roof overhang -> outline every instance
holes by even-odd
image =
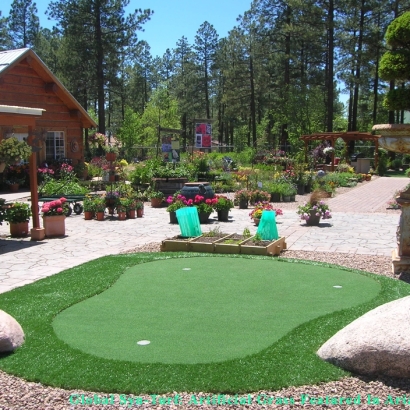
[[[11,114],[28,115],[41,116],[44,111],[47,111],[44,109],[36,108],[24,107],[16,106],[0,105],[0,113]]]

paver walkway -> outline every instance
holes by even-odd
[[[63,270],[106,255],[119,253],[148,243],[157,242],[180,233],[178,225],[171,225],[165,208],[157,209],[146,206],[144,218],[122,221],[109,217],[103,222],[93,221],[84,221],[83,215],[73,215],[66,219],[66,237],[57,239],[46,239],[40,242],[32,242],[29,238],[12,240],[9,236],[9,225],[3,224],[0,228],[0,293],[11,289],[57,273]],[[329,200],[329,204],[333,212],[333,218],[322,222],[319,227],[308,227],[298,219],[295,209],[285,209],[283,216],[277,218],[279,234],[286,237],[288,248],[294,250],[325,251],[389,256],[392,249],[396,247],[396,230],[399,214],[377,213],[373,212],[390,199],[396,190],[404,188],[408,184],[408,179],[400,178],[379,178],[366,184],[359,184],[356,188]],[[244,228],[249,228],[253,234],[257,229],[248,218],[249,210],[241,210],[236,208],[231,211],[230,223],[221,223],[211,218],[210,224],[202,226],[204,233],[217,225],[226,233],[241,233]],[[10,201],[23,197],[28,197],[28,193],[0,195]]]

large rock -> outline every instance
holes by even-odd
[[[410,296],[379,306],[368,312],[348,325],[337,333],[320,348],[317,353],[319,357],[335,365],[359,374],[374,375],[384,375],[396,377],[410,377]]]
[[[24,340],[24,333],[19,323],[11,316],[4,311],[0,310],[0,352],[9,352],[14,350],[23,344]]]

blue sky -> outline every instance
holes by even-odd
[[[154,10],[154,14],[148,22],[144,26],[144,32],[139,32],[138,37],[148,42],[151,47],[151,53],[154,57],[158,55],[162,56],[168,47],[171,49],[176,47],[176,42],[183,36],[187,37],[189,43],[193,44],[196,32],[202,23],[207,21],[214,26],[220,38],[225,37],[232,28],[237,24],[236,19],[238,15],[242,14],[250,8],[251,0],[131,0],[129,5],[126,9],[128,13],[136,9],[145,9],[149,8]],[[41,26],[51,28],[54,23],[47,19],[45,12],[50,0],[37,0],[36,3]],[[2,0],[0,8],[2,12],[2,16],[8,16],[12,0]]]

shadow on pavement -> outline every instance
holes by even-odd
[[[11,252],[23,250],[22,249],[30,248],[34,246],[41,245],[41,241],[32,241],[25,239],[16,238],[4,239],[0,238],[0,255]]]

